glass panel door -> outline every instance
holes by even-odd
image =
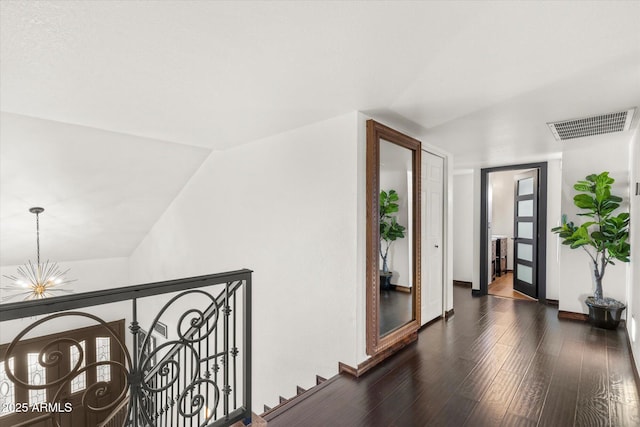
[[[514,289],[533,298],[537,298],[536,264],[537,224],[538,190],[538,169],[515,176],[514,203],[514,282]]]

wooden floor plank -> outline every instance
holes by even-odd
[[[557,357],[548,355],[544,353],[538,352],[534,358],[509,407],[508,412],[534,421],[538,420],[543,407],[557,359]]]
[[[453,395],[453,392],[434,393],[431,391],[426,391],[417,396],[417,397],[410,406],[399,414],[396,414],[396,418],[389,424],[379,424],[374,421],[367,427],[376,426],[395,426],[399,427],[410,426],[419,426],[430,425],[430,421],[434,419],[446,405],[449,400]]]
[[[610,400],[628,405],[638,405],[640,399],[638,391],[632,382],[626,379],[634,375],[632,367],[626,362],[629,358],[628,353],[616,347],[607,347],[607,357],[609,376],[608,375]]]
[[[481,397],[489,387],[500,370],[508,355],[512,352],[513,348],[506,345],[496,344],[489,355],[478,364],[461,385],[456,394],[466,398],[479,401]]]
[[[270,427],[325,427],[329,426],[404,427],[442,425],[465,426],[619,426],[623,427],[640,425],[640,398],[632,367],[624,330],[610,331],[594,328],[585,323],[557,319],[557,309],[537,303],[493,297],[471,297],[468,288],[454,287],[454,302],[455,316],[448,321],[439,321],[421,331],[418,340],[358,379],[342,374],[324,388],[267,422]]]
[[[455,394],[443,407],[434,418],[426,420],[426,423],[421,425],[438,426],[447,426],[458,427],[464,424],[477,403],[475,400],[465,398]],[[399,426],[403,426],[407,424],[400,423]]]
[[[575,411],[577,400],[577,389],[570,389],[559,386],[550,388],[545,400],[541,415],[538,422],[540,426],[573,426],[575,422]]]
[[[583,426],[609,425],[610,410],[609,403],[609,378],[607,360],[606,331],[595,328],[591,328],[586,335],[580,378],[576,411],[576,425]]]
[[[638,408],[638,404],[625,404],[615,401],[610,401],[611,421],[611,426],[640,426],[640,411]]]
[[[562,345],[555,370],[552,377],[552,387],[560,387],[573,391],[577,394],[580,377],[584,347],[584,343],[579,341],[575,341],[571,339],[565,339]]]
[[[373,425],[391,425],[395,418],[406,409],[413,405],[413,400],[405,398],[407,394],[415,396],[422,394],[426,387],[417,379],[409,380],[391,393],[379,404],[373,408],[361,419],[352,425],[366,427]]]
[[[502,427],[533,427],[538,426],[536,422],[527,418],[515,415],[511,413],[507,413],[504,418],[502,424],[499,425]]]
[[[495,377],[490,387],[488,388],[467,419],[465,426],[474,427],[490,427],[499,426],[505,417],[508,407],[522,379],[520,375],[503,370],[501,370]]]

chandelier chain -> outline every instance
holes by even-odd
[[[37,265],[40,266],[40,252],[39,233],[39,213],[36,213],[36,217],[37,233]]]

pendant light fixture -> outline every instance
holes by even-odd
[[[1,290],[11,292],[8,296],[2,295],[1,299],[3,302],[18,296],[24,296],[24,300],[43,299],[54,295],[58,292],[69,293],[73,291],[59,288],[74,281],[66,279],[65,276],[69,270],[62,272],[57,263],[48,261],[41,263],[40,255],[39,226],[39,215],[44,212],[44,208],[40,207],[34,207],[29,209],[30,212],[36,215],[36,232],[37,254],[37,263],[33,264],[30,260],[25,264],[19,267],[16,275],[4,275],[7,279],[11,280],[11,284],[0,288]]]

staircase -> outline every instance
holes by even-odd
[[[299,386],[296,387],[296,395],[290,398],[287,398],[280,396],[279,400],[279,404],[272,408],[271,408],[264,404],[264,411],[261,417],[267,422],[271,420],[304,400],[323,388],[327,385],[332,382],[333,378],[337,378],[337,376],[328,380],[316,374],[316,385],[307,390]]]
[[[279,403],[272,408],[264,404],[264,412],[260,415],[252,414],[252,422],[248,425],[251,427],[264,427],[268,425],[268,422],[304,400],[331,383],[336,376],[328,380],[316,374],[316,385],[307,390],[299,386],[296,387],[296,395],[290,398],[286,398],[282,396],[279,397]],[[245,423],[239,422],[230,427],[246,427]]]

